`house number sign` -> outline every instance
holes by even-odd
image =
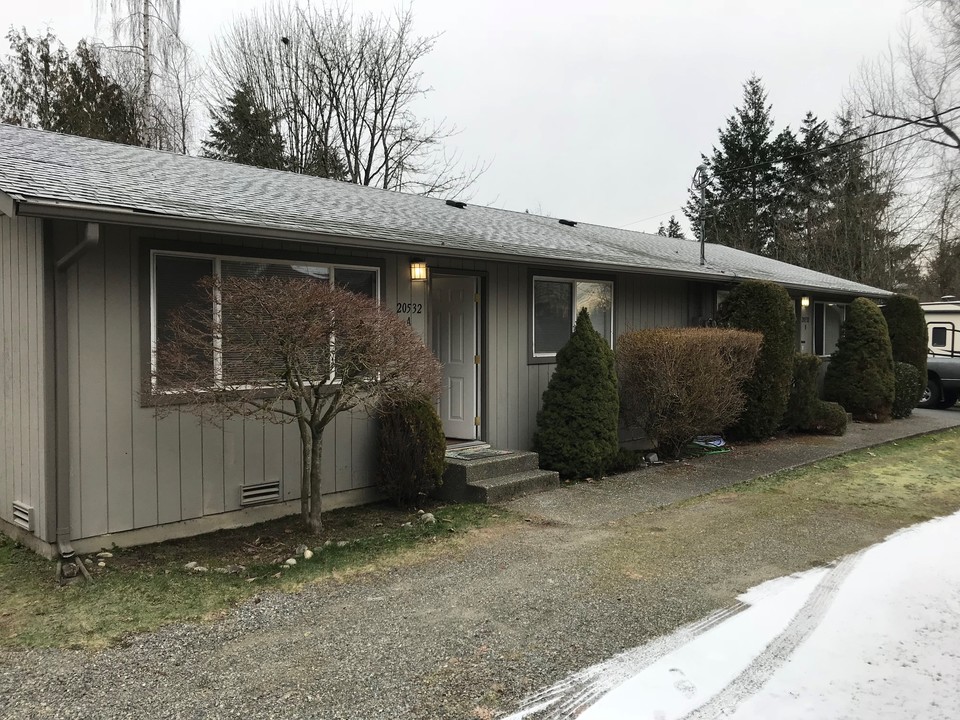
[[[422,303],[412,303],[398,302],[396,310],[397,314],[421,314],[423,305]]]

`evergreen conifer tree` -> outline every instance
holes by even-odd
[[[286,169],[286,163],[283,141],[276,129],[275,119],[269,110],[256,104],[252,90],[247,84],[241,83],[221,107],[211,111],[212,123],[209,133],[211,139],[203,141],[203,152],[205,156],[237,163],[272,169]]]
[[[714,147],[711,157],[702,156],[702,163],[707,168],[706,207],[706,230],[709,241],[734,247],[758,254],[771,252],[774,242],[776,183],[776,168],[770,163],[778,157],[777,147],[771,135],[774,123],[766,92],[760,79],[753,75],[744,85],[743,102],[727,120],[719,135],[719,147]],[[699,240],[700,191],[691,187],[689,200],[684,210]]]
[[[888,327],[881,311],[874,303],[864,298],[856,298],[848,308],[846,320],[842,326],[837,348],[832,355],[824,380],[824,397],[837,402],[856,419],[870,421],[885,421],[890,419],[895,393],[894,363]]]
[[[733,436],[753,440],[767,439],[779,428],[787,408],[793,372],[796,316],[794,306],[787,292],[780,286],[771,282],[748,280],[736,286],[718,310],[718,322],[737,329],[759,332],[763,335],[763,344],[752,375],[743,385],[746,403],[743,413],[730,431]]]
[[[666,227],[666,235],[669,237],[683,239],[684,235],[680,224],[672,214]]]
[[[537,417],[538,427],[533,443],[542,467],[558,471],[564,477],[600,477],[613,460],[619,449],[618,425],[620,404],[613,352],[605,340],[593,327],[587,310],[581,308],[572,337],[557,355],[555,369],[544,394],[542,408]]]
[[[916,367],[923,379],[927,378],[927,354],[928,356],[926,318],[917,298],[908,295],[896,294],[888,299],[882,308],[882,312],[887,322],[894,362],[906,362]]]

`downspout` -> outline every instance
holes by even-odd
[[[91,578],[83,563],[77,556],[72,546],[70,486],[70,460],[68,374],[67,314],[68,272],[84,254],[99,244],[99,223],[86,223],[84,237],[80,242],[55,262],[54,295],[54,315],[55,321],[54,344],[55,371],[54,394],[54,405],[56,409],[56,489],[55,496],[57,529],[56,538],[58,553],[57,578],[59,582],[75,577],[81,572],[87,580]]]

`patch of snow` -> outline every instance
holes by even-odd
[[[952,718],[960,704],[960,568],[954,553],[960,539],[960,513],[901,531],[865,551],[847,557],[835,565],[765,582],[740,595],[738,604],[657,640],[580,671],[527,699],[522,708],[505,720],[579,718],[583,720],[733,718],[740,720],[825,717],[874,718]]]

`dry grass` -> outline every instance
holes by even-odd
[[[61,589],[54,581],[54,564],[3,538],[0,545],[0,647],[101,647],[117,642],[130,633],[150,631],[170,622],[216,617],[235,604],[267,590],[292,591],[306,583],[373,570],[386,564],[406,564],[431,557],[428,550],[451,547],[447,540],[507,516],[502,512],[478,504],[432,508],[437,524],[420,524],[415,513],[404,513],[385,506],[368,506],[327,513],[322,537],[311,535],[293,518],[183,540],[129,549],[113,549],[103,568],[93,565],[94,584],[78,583]],[[309,561],[300,557],[296,566],[284,570],[279,567],[301,545],[320,549]],[[183,565],[194,561],[209,569],[204,573],[189,571]],[[214,571],[232,565],[244,567],[235,575]]]

